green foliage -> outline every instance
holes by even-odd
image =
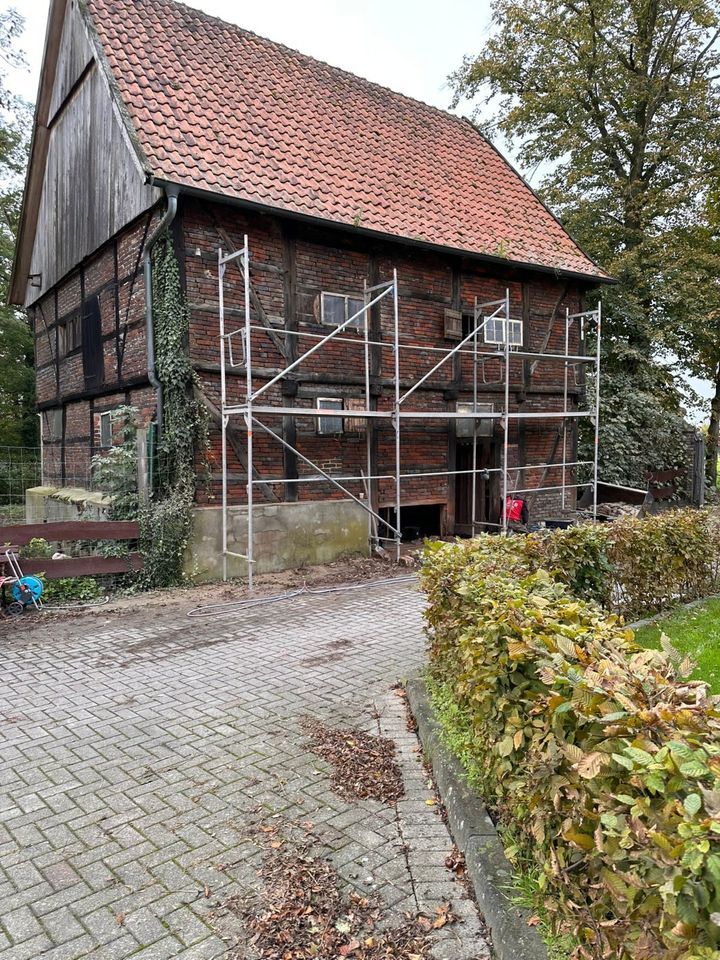
[[[686,509],[662,514],[656,517],[643,519],[627,518],[607,526],[607,556],[612,570],[606,603],[623,614],[635,617],[707,596],[717,591],[720,585],[720,530],[712,512]]]
[[[42,558],[49,559],[54,552],[54,548],[43,538],[32,538],[26,546],[22,550],[22,556],[29,558]]]
[[[140,548],[144,561],[144,568],[140,577],[141,584],[148,589],[176,586],[184,581],[183,563],[192,528],[192,499],[188,499],[186,485],[182,485],[164,496],[153,501],[148,509],[140,512]]]
[[[620,283],[601,291],[604,311],[603,479],[637,483],[647,456],[673,458],[684,397],[666,366],[670,352],[695,374],[712,379],[717,389],[710,434],[710,474],[715,461],[720,410],[720,316],[717,165],[720,139],[720,5],[717,0],[584,0],[559,4],[546,0],[492,0],[493,31],[475,56],[469,56],[451,79],[457,99],[478,98],[478,117],[489,134],[499,132],[516,145],[520,160],[527,171],[544,170],[541,193],[583,247]]]
[[[113,431],[114,439],[113,446],[93,457],[91,466],[94,485],[112,499],[107,518],[114,520],[129,520],[137,518],[139,505],[138,494],[138,468],[136,443],[137,433],[137,411],[132,406],[121,406],[112,413],[113,426],[119,423],[119,428]]]
[[[556,930],[570,932],[582,943],[581,957],[635,960],[717,957],[720,935],[720,755],[720,713],[705,684],[679,679],[668,655],[635,647],[631,631],[593,602],[579,599],[544,569],[532,569],[534,546],[485,536],[467,544],[431,544],[426,549],[421,576],[427,594],[431,673],[447,688],[472,733],[464,742],[476,781],[500,822],[512,831],[511,856],[534,864],[542,905]]]
[[[157,368],[158,376],[163,386],[164,404],[163,431],[159,451],[158,488],[147,509],[140,511],[141,547],[145,563],[142,580],[147,587],[165,587],[182,583],[184,557],[190,539],[195,489],[195,464],[204,462],[207,450],[208,424],[205,409],[193,396],[195,376],[188,354],[189,312],[181,285],[178,264],[169,233],[157,244],[153,268],[153,291]]]
[[[512,902],[534,913],[539,919],[537,929],[548,950],[548,960],[568,960],[577,943],[568,935],[559,935],[555,929],[551,916],[543,905],[540,875],[536,862],[520,856],[515,827],[511,824],[498,824],[506,851],[511,857],[514,870],[512,881],[508,886],[507,892]],[[477,761],[471,715],[459,706],[449,683],[439,681],[435,676],[427,675],[426,684],[433,710],[441,725],[441,737],[448,749],[459,759],[469,784],[479,788],[481,778]]]
[[[13,8],[0,12],[0,446],[37,446],[37,419],[35,415],[34,346],[33,336],[24,313],[7,304],[23,190],[25,168],[27,161],[32,120],[29,104],[8,92],[6,85],[6,66],[23,66],[24,59],[17,49],[17,41],[24,27],[24,20]]]
[[[82,577],[66,578],[44,581],[44,586],[42,599],[43,603],[59,605],[93,601],[101,598],[102,592],[100,585],[93,577]]]
[[[610,524],[582,524],[565,530],[543,531],[525,536],[504,538],[488,535],[447,545],[455,566],[465,566],[481,579],[488,570],[521,578],[542,569],[547,570],[581,599],[596,601],[612,612],[635,618],[708,596],[720,589],[720,525],[712,512],[687,508],[640,519],[627,517]]]
[[[664,382],[670,372],[653,366],[632,373],[625,367],[608,363],[603,368],[601,378],[601,403],[599,465],[599,475],[604,482],[644,488],[648,471],[688,465],[684,433],[688,429],[676,390]],[[594,424],[586,417],[579,422],[579,460],[591,461],[594,455]]]

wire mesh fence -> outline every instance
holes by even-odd
[[[22,522],[25,518],[25,508],[26,490],[42,483],[41,451],[39,447],[6,447],[0,447],[0,523]]]

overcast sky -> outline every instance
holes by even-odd
[[[490,30],[490,0],[445,0],[440,4],[435,0],[364,0],[363,4],[350,4],[345,0],[271,0],[256,4],[241,4],[234,0],[189,0],[188,4],[337,66],[443,109],[449,108],[452,95],[446,77],[460,65],[465,55],[478,50]],[[49,0],[15,0],[1,7],[14,6],[27,20],[22,44],[30,69],[14,72],[10,85],[28,100],[35,100],[43,51]],[[709,396],[709,385],[692,379],[691,384],[705,396]],[[470,114],[469,105],[463,104],[456,112]],[[508,146],[497,144],[506,151]]]

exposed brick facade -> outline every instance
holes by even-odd
[[[527,350],[563,351],[565,309],[579,310],[582,286],[547,274],[524,272],[398,244],[385,243],[229,206],[182,199],[174,231],[191,313],[190,354],[206,397],[219,405],[219,368],[217,247],[240,247],[247,232],[251,251],[251,280],[263,312],[251,311],[254,327],[272,326],[276,343],[263,328],[254,330],[252,349],[256,388],[331,330],[321,319],[321,291],[362,297],[363,285],[390,279],[395,268],[399,276],[400,380],[403,393],[457,343],[445,337],[445,310],[452,309],[471,314],[475,303],[501,298],[509,286],[513,316],[522,319]],[[69,478],[68,462],[86,464],[99,445],[99,413],[126,402],[140,407],[145,421],[153,416],[154,400],[145,369],[144,292],[140,251],[149,223],[145,215],[47,295],[33,309],[38,361],[38,402],[43,413],[47,480]],[[362,334],[350,328],[263,396],[262,404],[313,409],[319,398],[342,398],[346,409],[364,404],[364,350]],[[319,436],[316,418],[264,414],[260,419],[330,474],[356,476],[366,469],[366,424],[347,417],[342,435]],[[402,474],[466,469],[469,443],[456,439],[453,420],[402,421]],[[313,473],[309,467],[257,428],[254,435],[257,478],[270,481],[277,499],[333,499],[344,495],[327,481],[295,485],[283,480]],[[563,363],[512,359],[509,408],[535,413],[562,408]],[[102,383],[86,383],[83,344],[56,363],[60,325],[93,296],[98,296],[102,331]],[[472,401],[473,359],[468,353],[447,362],[407,401],[406,410],[455,411],[457,402]],[[370,356],[372,407],[390,411],[394,402],[393,307],[389,297],[372,312]],[[512,465],[543,463],[561,456],[559,421],[531,420],[511,424],[509,457]],[[456,506],[463,498],[457,487],[470,480],[439,476],[402,479],[402,504],[441,504],[443,533],[456,530]],[[394,505],[394,432],[388,419],[368,422],[374,474],[386,476],[375,485],[375,502],[386,509]],[[505,394],[500,360],[490,358],[479,364],[479,400],[501,410]],[[239,261],[228,266],[224,288],[228,330],[241,323],[244,294]],[[217,429],[211,430],[210,483],[197,485],[199,503],[220,503],[220,438]],[[479,462],[490,468],[500,466],[502,431],[499,422],[481,445]],[[560,471],[527,470],[510,475],[515,488],[559,483]],[[229,450],[230,503],[245,502],[245,471]],[[245,367],[238,367],[228,376],[228,397],[240,404],[245,396]],[[494,473],[483,496],[492,520],[499,510],[499,475]],[[557,494],[534,498],[535,516],[554,514],[560,507]],[[582,378],[570,370],[571,402],[582,390]],[[574,423],[568,432],[568,459],[575,459]],[[244,424],[239,416],[231,422],[243,445]],[[347,484],[355,495],[363,495],[363,482]],[[266,500],[262,487],[255,487],[258,502]],[[243,349],[239,338],[232,344],[238,357]],[[581,349],[574,335],[571,352]],[[498,349],[484,344],[480,354]]]

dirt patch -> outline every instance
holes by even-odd
[[[311,750],[333,766],[331,785],[335,793],[347,800],[372,799],[388,804],[394,804],[405,795],[401,771],[395,759],[395,744],[390,740],[368,734],[357,728],[344,729],[329,727],[316,719],[306,717],[301,720],[301,728],[309,737]]]
[[[295,839],[287,836],[287,826],[260,826],[257,841],[264,852],[260,875],[263,889],[257,897],[233,897],[224,902],[213,918],[228,946],[227,960],[245,960],[249,946],[258,960],[313,960],[348,957],[354,960],[426,960],[433,945],[433,932],[457,920],[449,903],[441,905],[434,916],[406,914],[403,922],[395,926],[389,926],[385,907],[380,900],[367,898],[354,891],[347,893],[333,865],[318,849],[317,838],[312,835],[312,824],[305,824],[305,836]],[[241,931],[231,936],[227,933],[227,919],[240,921]]]
[[[40,614],[29,612],[20,617],[0,621],[0,632],[6,627],[15,631],[34,630],[41,626],[95,617],[110,621],[115,615],[138,611],[150,613],[153,609],[161,608],[183,615],[195,607],[275,596],[305,586],[317,588],[396,577],[405,577],[412,573],[406,564],[398,564],[382,558],[346,558],[327,564],[256,576],[254,592],[250,594],[246,582],[239,580],[111,597],[109,603],[63,610],[47,605]]]

